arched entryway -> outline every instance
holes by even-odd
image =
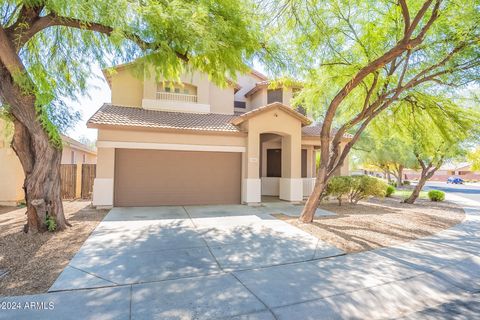
[[[278,189],[278,198],[288,201],[298,202],[303,200],[303,187],[301,158],[302,154],[302,126],[308,124],[309,120],[297,112],[279,103],[275,103],[244,114],[231,123],[239,126],[247,135],[247,147],[243,159],[242,202],[247,203],[260,203],[262,194],[273,193],[268,190],[269,186]],[[269,143],[274,146],[267,152]],[[262,187],[262,178],[276,178],[274,179],[264,179]],[[268,153],[270,153],[270,162],[268,159]],[[269,161],[271,166],[265,165]],[[268,186],[268,182],[273,182]]]

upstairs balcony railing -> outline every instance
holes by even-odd
[[[190,103],[197,103],[197,95],[183,94],[179,93],[165,92],[157,92],[156,95],[156,99],[159,100],[172,101],[176,101]]]

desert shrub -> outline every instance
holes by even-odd
[[[56,230],[57,226],[55,218],[47,213],[45,220],[45,223],[49,232],[54,232]]]
[[[394,187],[390,185],[388,187],[387,185],[386,192],[385,196],[387,197],[389,197],[396,191],[395,187]]]
[[[428,192],[428,196],[431,201],[444,201],[445,199],[445,193],[439,190],[431,190]]]
[[[331,196],[337,199],[340,205],[342,204],[342,200],[346,198],[352,203],[356,204],[361,200],[373,196],[384,197],[386,194],[387,184],[381,180],[377,178],[364,175],[365,176],[342,176],[334,177],[328,182],[327,187],[326,195]]]
[[[387,184],[380,179],[368,176],[357,176],[352,178],[352,183],[349,195],[349,199],[351,203],[357,203],[361,200],[373,196],[380,197],[384,197],[386,193]]]
[[[348,195],[350,193],[352,181],[352,177],[348,176],[338,176],[330,179],[327,185],[326,194],[327,196],[331,196],[337,199],[340,206],[342,203],[342,199]]]

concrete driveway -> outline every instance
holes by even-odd
[[[213,206],[181,206],[122,208],[113,208],[91,235],[49,291],[53,291],[145,283],[174,279],[188,278],[263,267],[330,257],[343,254],[343,252],[292,226],[271,216],[270,212],[293,212],[302,208],[283,203],[273,204],[258,208],[239,205]]]
[[[47,294],[28,296],[0,298],[1,303],[51,302],[55,308],[41,310],[23,309],[0,311],[0,319],[16,318],[55,319],[318,319],[380,319],[405,317],[411,319],[471,319],[480,314],[480,203],[456,197],[466,207],[467,217],[463,223],[434,236],[383,249],[348,255],[269,215],[272,211],[298,215],[300,207],[282,203],[273,203],[261,208],[238,206],[214,206],[113,209],[97,228],[55,283]]]

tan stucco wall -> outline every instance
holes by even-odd
[[[274,133],[282,136],[282,176],[285,178],[301,178],[301,122],[290,115],[279,109],[273,109],[255,116],[248,120],[248,143],[247,154],[248,158],[247,173],[247,178],[255,179],[259,179],[260,153],[260,134],[265,133]]]
[[[234,87],[221,88],[210,82],[210,112],[213,113],[229,114],[233,114],[234,110]]]
[[[124,106],[128,106],[139,107],[142,105],[143,89],[143,81],[142,77],[134,67],[127,66],[119,69],[110,77],[111,89],[111,98],[112,104]]]
[[[210,104],[210,112],[214,113],[233,114],[234,90],[232,86],[220,87],[216,85],[209,80],[207,75],[196,71],[184,74],[180,76],[180,82],[196,87],[197,97],[197,103],[202,104]],[[156,76],[152,68],[150,68],[149,72],[145,72],[143,92],[143,99],[156,99],[157,84],[166,78]],[[168,85],[168,81],[164,83]]]
[[[89,153],[77,148],[73,148],[69,146],[65,145],[63,147],[61,164],[80,164],[84,163],[89,164],[95,164],[97,159],[96,155]],[[74,158],[72,162],[72,157],[71,152],[73,151],[74,153]],[[85,161],[83,161],[83,157],[85,154]]]
[[[96,169],[96,178],[112,178],[113,180],[114,174],[115,148],[98,148],[97,151],[98,161]]]
[[[24,177],[23,170],[19,161],[15,153],[11,147],[10,149],[10,137],[5,131],[5,124],[3,120],[0,120],[0,205],[15,205],[24,198],[24,194],[22,188]]]
[[[238,101],[246,101],[246,99],[245,94],[253,88],[257,82],[262,81],[259,78],[251,74],[246,74],[240,75],[241,74],[237,75],[237,82],[241,88],[236,94],[235,92],[235,100]]]
[[[265,105],[267,104],[267,90],[268,89],[264,88],[258,91],[252,95],[247,99],[247,110],[251,110]]]
[[[135,142],[160,143],[178,144],[201,145],[241,146],[246,146],[246,137],[242,135],[223,135],[215,134],[193,133],[167,132],[153,131],[114,129],[98,129],[98,142],[104,141]]]
[[[292,88],[290,87],[283,87],[282,93],[283,95],[282,97],[283,101],[282,103],[290,107],[292,106],[291,101],[293,96],[292,93]]]

